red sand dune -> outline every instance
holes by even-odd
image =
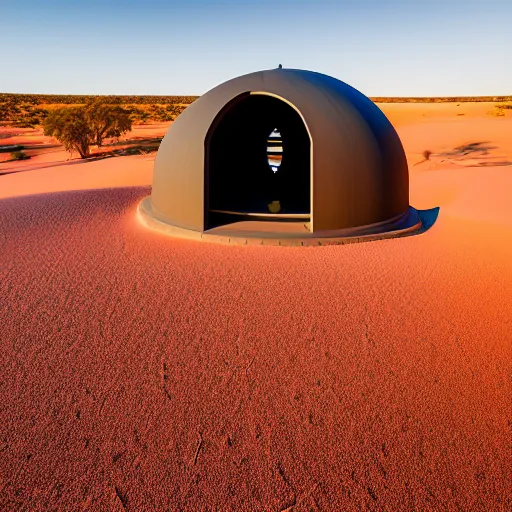
[[[512,274],[512,166],[427,168],[443,157],[433,156],[431,161],[411,167],[411,204],[419,208],[441,207],[438,222],[423,235],[368,243],[310,248],[240,247],[172,239],[144,229],[135,218],[137,204],[150,188],[138,186],[151,181],[149,162],[135,156],[0,176],[0,339],[0,510],[231,510],[235,511],[384,510],[511,510]],[[403,106],[402,111],[389,114],[405,143],[410,162],[421,161],[421,150],[443,151],[442,147],[423,148],[420,136],[431,137],[429,122],[445,130],[437,146],[457,147],[460,131],[439,117],[425,122],[418,106]],[[478,158],[492,158],[494,151],[510,156],[512,144],[497,141],[512,118],[491,120],[501,127],[492,133],[482,113],[457,122],[462,130],[475,130],[498,148]],[[102,189],[62,192],[62,179],[69,189]],[[121,164],[131,170],[122,182]]]

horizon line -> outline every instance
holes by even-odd
[[[495,101],[512,101],[512,92],[509,94],[478,95],[437,95],[433,96],[423,95],[417,96],[407,95],[391,96],[369,95],[367,97],[373,100],[379,99],[382,100],[388,100],[392,99],[397,100],[422,100],[445,99],[458,99],[462,100],[467,98],[472,100],[477,99],[491,99]],[[175,96],[176,97],[190,97],[199,98],[208,92],[201,94],[178,94],[174,93],[164,94],[152,94],[148,93],[142,94],[135,94],[103,93],[99,94],[93,93],[50,93],[40,92],[36,93],[32,92],[0,92],[0,95],[19,95],[42,96],[105,96],[134,97],[160,97],[162,98]]]

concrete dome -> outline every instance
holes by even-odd
[[[409,202],[409,183],[406,157],[398,135],[382,111],[366,96],[339,80],[316,72],[290,69],[275,69],[252,73],[228,81],[212,89],[189,106],[170,127],[161,144],[155,160],[152,194],[142,205],[142,211],[156,222],[200,233],[207,232],[212,226],[210,216],[216,211],[253,216],[260,220],[305,219],[309,235],[339,232],[339,236],[388,230],[411,225]],[[282,206],[267,193],[265,187],[272,187],[272,172],[261,163],[262,133],[280,122],[286,128],[288,139],[283,136],[281,184],[273,195],[285,194],[289,209],[280,213],[275,209],[264,212],[260,207],[265,201]],[[229,162],[229,155],[234,151],[237,162]],[[259,137],[261,141],[254,145],[251,141]],[[235,147],[230,146],[229,140],[236,141]]]

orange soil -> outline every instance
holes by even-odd
[[[487,165],[512,160],[512,115],[493,119],[481,105],[461,105],[466,116],[456,116],[454,104],[381,105],[397,127],[410,161],[411,204],[418,208],[442,207],[436,225],[420,236],[358,244],[310,248],[246,247],[210,244],[169,238],[144,229],[135,217],[136,207],[151,182],[151,158],[124,157],[0,176],[0,297],[1,368],[0,393],[0,509],[61,510],[486,510],[512,509],[511,473],[512,269],[512,165]],[[459,145],[485,141],[485,151],[452,151]],[[434,152],[428,161],[418,164],[425,148]],[[53,193],[46,192],[92,188],[104,189]]]

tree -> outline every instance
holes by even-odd
[[[132,125],[129,113],[118,105],[108,104],[106,99],[98,98],[88,102],[85,106],[61,108],[52,111],[44,121],[43,126],[45,135],[53,136],[63,144],[68,151],[76,150],[84,160],[90,155],[90,145],[96,145],[101,146],[105,137],[118,137],[130,130]]]
[[[94,133],[89,124],[85,108],[81,107],[69,107],[67,108],[60,108],[51,112],[45,120],[43,125],[44,129],[44,135],[53,136],[62,143],[67,151],[71,151],[76,150],[83,159],[87,158],[90,154],[90,146],[94,137]]]
[[[88,103],[85,108],[86,110],[90,128],[94,133],[94,144],[101,146],[105,138],[115,137],[118,138],[124,133],[131,130],[132,124],[128,111],[124,110],[120,105],[109,104],[107,98],[96,98]]]

